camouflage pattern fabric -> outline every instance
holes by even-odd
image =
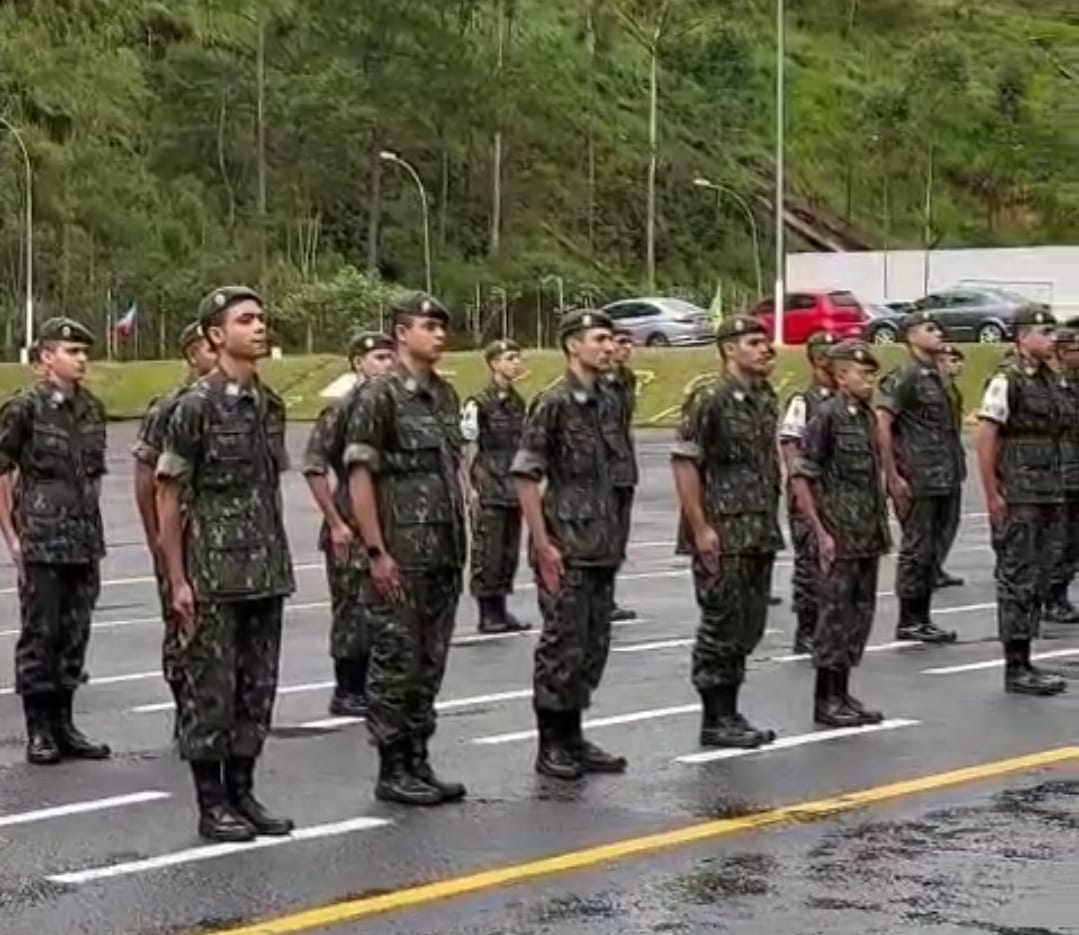
[[[999,429],[1000,447],[998,469],[1003,495],[1009,504],[1032,504],[1059,505],[1065,501],[1061,473],[1061,454],[1059,440],[1061,433],[1061,407],[1053,375],[1048,366],[1016,356],[999,371],[1006,376],[1008,419]]]
[[[537,579],[537,591],[543,626],[534,656],[534,708],[538,711],[564,712],[585,710],[590,706],[591,696],[600,684],[609,653],[615,569],[608,567],[571,567],[566,569],[558,594],[548,593]]]
[[[992,528],[992,543],[996,556],[995,571],[998,631],[1001,641],[1036,639],[1039,635],[1041,612],[1049,595],[1050,584],[1062,550],[1063,506],[1052,504],[1009,504],[1005,520]]]
[[[818,571],[817,591],[819,603],[817,626],[813,636],[813,649],[814,663],[817,668],[832,670],[846,670],[857,666],[861,660],[872,629],[875,611],[879,564],[879,556],[845,559],[835,562],[827,575]]]
[[[63,690],[74,691],[79,687],[91,630],[92,613],[101,587],[97,562],[63,565],[30,561],[25,563],[23,580],[19,587],[21,628],[15,651],[16,690],[19,694],[30,695]]]
[[[460,403],[453,386],[434,374],[421,381],[400,365],[396,369],[365,384],[349,414],[345,438],[344,465],[349,471],[360,465],[371,472],[375,479],[382,532],[386,548],[401,569],[409,571],[460,571],[465,562],[467,545],[463,496],[460,480],[463,440],[459,423]]]
[[[538,482],[547,480],[543,495],[543,510],[548,534],[567,566],[617,568],[623,560],[623,525],[618,501],[612,480],[608,438],[601,424],[604,389],[587,387],[568,371],[561,380],[534,400],[523,431],[521,446],[514,459],[511,470],[513,475]],[[613,432],[621,438],[621,427],[616,425]]]
[[[601,411],[601,424],[608,450],[609,468],[614,486],[619,489],[634,489],[640,481],[633,439],[632,423],[636,405],[636,376],[630,368],[620,367],[601,377],[602,400]]]
[[[369,634],[370,614],[364,602],[368,568],[367,558],[360,546],[354,546],[347,557],[339,558],[331,551],[327,551],[325,557],[327,578],[331,601],[332,623],[330,633],[330,656],[336,660],[362,660],[367,658],[369,650]]]
[[[19,530],[24,561],[60,564],[85,564],[98,561],[105,553],[103,529],[99,506],[99,483],[106,470],[106,429],[104,405],[92,394],[80,386],[69,397],[47,382],[40,382],[8,399],[0,409],[0,473],[19,472],[16,523]]]
[[[696,558],[693,563],[693,576],[696,600],[700,611],[700,620],[692,653],[692,679],[694,687],[703,692],[724,686],[739,685],[744,681],[746,660],[759,644],[765,630],[774,558],[772,553],[722,554],[718,575],[711,575]]]
[[[896,574],[896,595],[903,600],[918,600],[930,594],[933,590],[936,575],[958,528],[961,508],[960,496],[955,494],[940,496],[921,496],[913,498],[909,511],[901,520],[902,535]]]
[[[441,569],[431,571],[402,573],[404,599],[400,602],[388,602],[374,594],[369,582],[365,601],[369,610],[370,658],[367,680],[368,714],[367,725],[373,741],[382,748],[408,738],[427,738],[434,734],[436,727],[435,701],[442,684],[461,588],[461,575],[457,570]]]
[[[526,414],[526,405],[522,396],[512,387],[504,388],[492,383],[472,399],[477,404],[478,424],[478,436],[476,442],[476,454],[471,467],[471,485],[478,492],[480,507],[518,508],[518,499],[515,484],[510,471],[513,458],[519,446]]]
[[[233,757],[257,757],[270,730],[277,685],[283,610],[283,598],[270,597],[240,601],[197,603],[194,633],[184,638],[181,659],[183,683],[178,721],[180,754],[187,760],[223,760]]]
[[[1061,422],[1060,451],[1062,486],[1065,502],[1062,512],[1063,528],[1061,532],[1060,552],[1051,583],[1058,588],[1066,588],[1071,582],[1079,568],[1079,372],[1069,371],[1057,377],[1059,412]]]
[[[485,506],[481,504],[471,511],[472,539],[470,561],[470,593],[477,598],[497,597],[511,594],[518,565],[521,541],[522,519],[520,508]]]
[[[935,538],[936,555],[935,560],[937,569],[941,571],[956,539],[962,516],[962,489],[956,491],[947,498],[951,501],[942,511],[945,523],[940,532]]]

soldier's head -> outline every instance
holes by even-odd
[[[87,371],[90,350],[94,340],[92,332],[81,323],[67,317],[56,317],[44,322],[39,332],[38,343],[42,375],[65,384],[79,384],[84,378]]]
[[[1054,356],[1054,337],[1056,329],[1056,322],[1054,316],[1042,306],[1031,304],[1018,310],[1013,318],[1016,346],[1021,354],[1034,360],[1047,361]]]
[[[202,300],[199,310],[199,324],[214,353],[236,359],[255,362],[268,354],[269,345],[265,305],[258,293],[246,286],[236,285],[216,288]]]
[[[628,329],[616,326],[613,331],[614,348],[613,349],[613,362],[618,365],[626,365],[630,361],[634,347],[632,334]]]
[[[392,332],[399,354],[427,365],[434,365],[441,358],[445,345],[450,324],[450,314],[447,308],[435,298],[423,292],[410,292],[399,297],[391,306]]]
[[[834,345],[830,351],[831,368],[837,388],[855,398],[865,401],[870,399],[874,390],[874,383],[879,370],[879,363],[867,344],[856,340],[844,340]]]
[[[1057,331],[1055,337],[1055,352],[1062,369],[1073,372],[1079,369],[1079,329],[1065,326]]]
[[[203,333],[200,322],[194,321],[185,326],[181,332],[179,342],[181,356],[195,375],[202,376],[213,370],[217,362],[217,356],[208,340]]]
[[[830,349],[838,340],[834,334],[830,332],[819,331],[811,334],[806,343],[806,355],[815,377],[820,382],[826,385],[832,385],[829,354]]]
[[[492,376],[511,383],[519,379],[522,371],[521,347],[518,343],[509,339],[502,339],[491,342],[484,350],[484,357]]]
[[[738,370],[750,376],[766,377],[774,369],[775,359],[772,342],[764,325],[761,321],[751,316],[737,316],[723,320],[716,330],[716,340],[721,361],[728,367],[732,366]]]
[[[943,345],[941,354],[945,365],[946,370],[951,377],[957,378],[962,374],[965,363],[965,356],[961,349],[956,345],[950,344]]]
[[[571,363],[576,363],[588,371],[599,372],[608,370],[612,363],[614,351],[613,324],[609,316],[600,311],[588,309],[577,309],[567,313],[560,322],[559,333],[561,345],[566,356]]]
[[[913,349],[929,355],[939,355],[944,343],[943,333],[931,310],[917,310],[904,316],[900,324],[901,333],[908,346]]]
[[[369,379],[383,375],[391,369],[397,361],[394,341],[389,335],[379,332],[362,332],[355,335],[350,342],[348,352],[349,363],[352,371]]]

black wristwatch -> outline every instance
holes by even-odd
[[[373,560],[378,558],[383,555],[383,549],[378,546],[368,546],[366,549],[366,553],[369,558]]]

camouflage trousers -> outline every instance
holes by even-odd
[[[91,630],[92,615],[100,590],[99,566],[96,562],[79,564],[55,564],[26,562],[19,588],[21,628],[15,651],[16,692],[27,695],[64,690],[74,690],[79,686]]]
[[[197,603],[195,627],[191,636],[181,635],[180,669],[182,676],[181,703],[178,716],[180,754],[188,760],[222,760],[232,757],[257,757],[269,732],[277,688],[284,598],[276,597],[241,601]]]
[[[1079,496],[1069,494],[1061,513],[1062,527],[1058,543],[1059,553],[1051,579],[1051,587],[1058,590],[1067,590],[1079,569]]]
[[[896,570],[896,595],[903,600],[919,600],[932,593],[937,573],[955,537],[959,522],[961,507],[961,494],[958,489],[952,493],[936,496],[915,497],[907,514],[901,519],[902,535]]]
[[[461,575],[459,570],[444,570],[401,571],[404,598],[399,602],[389,602],[376,595],[369,579],[367,585],[369,618],[370,658],[367,679],[368,716],[367,725],[373,741],[380,747],[388,746],[410,737],[429,738],[436,730],[435,701],[442,685],[461,589]]]
[[[543,626],[534,656],[534,710],[560,712],[585,710],[590,706],[591,696],[600,684],[609,653],[616,567],[569,566],[565,568],[559,593],[553,594],[544,589],[537,578],[537,591]]]
[[[500,597],[512,593],[519,560],[521,537],[521,510],[514,507],[480,505],[472,511],[471,518],[470,592],[474,598]]]
[[[366,569],[353,557],[341,559],[328,552],[325,559],[328,586],[331,600],[330,656],[335,660],[366,660],[369,650],[369,616],[365,603],[365,593]]]
[[[692,654],[692,682],[699,691],[707,691],[724,686],[739,685],[744,681],[746,659],[758,645],[765,629],[774,560],[774,553],[756,554],[727,554],[720,556],[719,575],[711,575],[696,558],[692,564],[696,599],[700,612],[700,621]]]
[[[816,616],[818,609],[818,598],[816,593],[817,579],[819,574],[816,537],[808,524],[798,514],[791,514],[789,518],[794,559],[792,574],[792,606],[797,615]]]
[[[1062,550],[1064,506],[1060,505],[1009,504],[1004,522],[992,527],[992,543],[996,558],[995,568],[998,632],[1001,641],[1034,639],[1039,635],[1041,611],[1049,594],[1051,580]]]
[[[632,515],[635,493],[635,489],[631,487],[615,488],[616,501],[618,506],[620,539],[620,548],[619,553],[624,559],[632,529]]]
[[[858,665],[863,655],[872,628],[876,606],[876,596],[880,558],[870,557],[840,559],[835,562],[827,575],[818,570],[817,589],[819,604],[817,625],[813,638],[814,663],[817,668],[832,670],[847,670]]]
[[[171,604],[171,596],[166,575],[155,559],[155,575],[163,625],[162,656],[162,670],[165,681],[170,685],[178,684],[183,681],[180,673],[182,653],[178,626]]]

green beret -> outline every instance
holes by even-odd
[[[374,350],[395,350],[395,343],[389,335],[381,332],[365,331],[354,334],[348,346],[348,358],[354,358],[358,356],[363,356]]]
[[[492,342],[487,345],[484,350],[484,358],[487,363],[491,362],[495,359],[503,354],[510,352],[518,352],[522,349],[518,343],[510,339],[501,339]]]
[[[613,331],[613,323],[609,316],[604,312],[592,309],[576,309],[566,313],[561,320],[559,326],[559,336],[562,341],[580,332],[595,328],[605,328]]]
[[[849,339],[835,343],[829,350],[829,359],[833,362],[851,362],[869,366],[875,370],[879,370],[879,362],[868,345],[862,341]]]
[[[806,349],[808,354],[824,350],[837,343],[838,339],[833,333],[824,331],[816,331],[810,335],[806,343]]]
[[[627,339],[632,340],[632,332],[627,328],[623,326],[615,325],[613,329],[613,335],[615,339]]]
[[[89,346],[94,345],[94,337],[91,331],[84,325],[73,319],[65,317],[55,317],[47,320],[41,325],[38,335],[38,342],[57,341],[64,341]]]
[[[179,337],[179,347],[181,355],[185,354],[190,346],[203,338],[203,334],[200,322],[197,321],[187,324],[182,330]]]
[[[945,344],[941,349],[941,354],[944,356],[951,357],[960,360],[965,360],[965,355],[961,349],[957,345],[951,344]]]
[[[422,291],[406,292],[391,303],[391,312],[395,315],[405,315],[423,318],[432,318],[438,320],[445,326],[449,326],[451,318],[449,310],[436,298]]]
[[[935,317],[935,313],[931,310],[916,310],[905,315],[900,321],[900,331],[904,334],[914,327],[927,324],[936,324],[939,328],[939,323]]]
[[[231,285],[217,288],[204,297],[199,306],[198,319],[203,332],[212,325],[215,317],[233,304],[246,300],[251,300],[263,306],[263,301],[260,295],[251,288],[243,285]]]
[[[750,335],[768,335],[767,328],[759,319],[751,316],[736,316],[723,319],[718,326],[715,335],[717,344]]]
[[[1018,309],[1013,319],[1013,325],[1016,329],[1030,327],[1046,326],[1051,327],[1056,325],[1056,320],[1052,313],[1043,307],[1035,304],[1030,304]]]

